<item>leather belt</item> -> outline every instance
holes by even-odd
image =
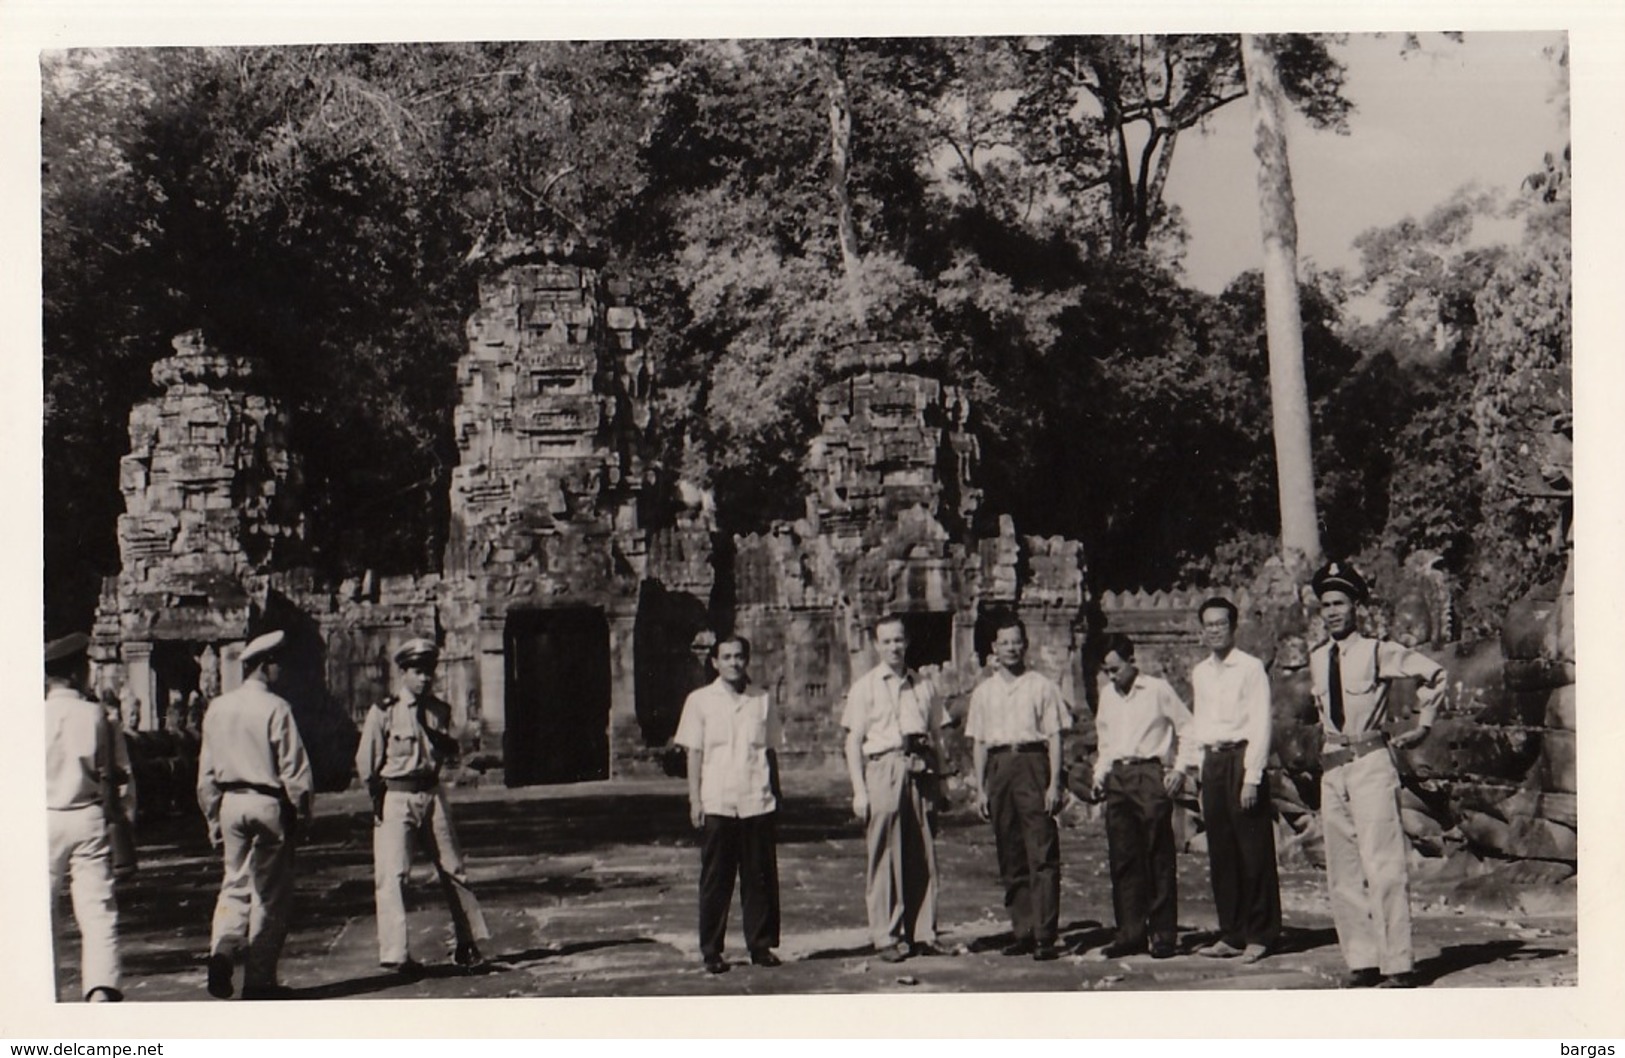
[[[894,747],[874,752],[865,754],[867,760],[872,761],[878,761],[890,755],[902,752],[902,747]]]
[[[419,775],[395,778],[384,778],[385,789],[391,791],[417,793],[425,792],[435,789],[439,784],[438,776]]]
[[[1113,762],[1113,768],[1152,765],[1163,766],[1162,758],[1154,757],[1130,757],[1128,758],[1119,758]]]
[[[1326,743],[1334,748],[1324,751],[1321,756],[1321,763],[1323,771],[1344,765],[1387,747],[1387,736],[1380,731],[1373,734],[1351,737],[1328,734]]]
[[[285,795],[282,787],[244,781],[218,782],[217,786],[224,792],[252,792],[276,799],[282,799]]]
[[[1032,741],[1013,744],[1007,744],[991,746],[987,749],[987,754],[991,756],[1007,752],[1026,753],[1047,751],[1048,746],[1046,742],[1040,741]]]
[[[1249,741],[1244,739],[1236,741],[1229,741],[1213,743],[1207,746],[1208,752],[1233,752],[1245,750]]]

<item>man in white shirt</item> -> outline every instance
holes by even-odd
[[[674,742],[686,749],[691,823],[702,832],[699,904],[700,947],[706,971],[717,975],[730,969],[723,952],[736,875],[740,885],[746,943],[753,965],[779,967],[780,913],[776,853],[776,811],[780,803],[777,752],[782,740],[781,720],[767,692],[751,688],[746,672],[751,646],[741,635],[722,635],[711,650],[718,679],[692,692],[685,701]]]
[[[84,697],[89,678],[88,635],[75,632],[45,645],[46,789],[50,889],[54,936],[58,895],[65,881],[69,883],[73,912],[81,938],[81,994],[90,1002],[121,1001],[121,965],[117,940],[118,917],[104,797],[117,797],[127,817],[134,814],[134,792],[126,743],[120,730],[109,722],[101,705]]]
[[[410,980],[423,974],[423,966],[411,955],[404,892],[411,866],[411,840],[414,836],[433,864],[450,913],[455,941],[453,963],[470,972],[479,972],[487,962],[478,945],[491,937],[481,906],[469,882],[466,863],[457,838],[441,776],[444,769],[454,763],[459,747],[451,731],[452,706],[432,693],[440,649],[427,638],[414,637],[393,654],[399,673],[396,694],[371,707],[365,717],[356,758],[357,775],[373,795],[374,816],[373,843],[376,917],[381,967]]]
[[[241,656],[245,675],[241,686],[214,699],[204,714],[197,793],[212,845],[223,853],[224,873],[212,921],[206,988],[217,999],[233,995],[233,969],[239,957],[244,963],[244,999],[270,999],[286,994],[277,981],[277,964],[286,937],[293,886],[294,830],[297,820],[309,821],[313,786],[309,762],[288,702],[273,691],[281,676],[280,654],[286,633],[276,630],[249,641]]]
[[[1060,805],[1062,733],[1072,720],[1060,690],[1052,680],[1024,666],[1027,643],[1024,623],[1012,614],[1005,614],[995,624],[992,674],[973,690],[964,733],[972,739],[979,814],[993,823],[999,867],[1014,939],[1002,952],[1010,956],[1029,954],[1040,962],[1058,958],[1060,867],[1059,834],[1054,815]]]
[[[1343,983],[1349,987],[1410,987],[1415,985],[1406,857],[1408,846],[1398,808],[1399,777],[1384,727],[1390,720],[1388,689],[1395,679],[1417,679],[1419,711],[1416,726],[1392,738],[1392,747],[1405,748],[1426,738],[1447,683],[1444,669],[1427,656],[1393,641],[1369,639],[1358,632],[1356,606],[1370,595],[1365,579],[1349,563],[1331,562],[1310,580],[1330,639],[1311,652],[1309,663],[1313,692],[1325,732],[1322,761],[1321,816],[1325,839],[1328,883],[1340,947],[1350,970]]]
[[[1161,959],[1176,955],[1177,903],[1177,864],[1172,824],[1173,798],[1181,786],[1182,773],[1171,768],[1176,737],[1185,737],[1192,715],[1167,681],[1141,673],[1135,663],[1135,646],[1128,636],[1114,633],[1105,639],[1097,723],[1098,750],[1092,781],[1095,795],[1104,796],[1110,870],[1117,930],[1115,940],[1102,951],[1107,959],[1145,952],[1148,940],[1152,957]]]
[[[940,735],[945,715],[933,684],[906,667],[907,636],[901,617],[888,614],[875,623],[872,636],[881,662],[854,683],[847,695],[841,722],[847,733],[843,748],[853,792],[853,812],[866,826],[866,903],[871,940],[880,959],[891,963],[934,948],[937,925],[936,863],[927,792],[923,787],[943,760]]]
[[[1219,938],[1198,953],[1219,958],[1239,957],[1249,964],[1264,958],[1280,939],[1281,915],[1271,802],[1264,775],[1272,734],[1271,698],[1267,674],[1261,660],[1234,648],[1238,611],[1230,600],[1216,596],[1203,602],[1198,612],[1203,641],[1212,653],[1192,669],[1194,712],[1190,752],[1181,751],[1182,764],[1193,765],[1200,750],[1200,797],[1207,838],[1211,880],[1218,916]]]

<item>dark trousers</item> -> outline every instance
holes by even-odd
[[[1251,810],[1244,811],[1239,804],[1244,771],[1243,748],[1223,750],[1209,749],[1203,760],[1201,800],[1207,835],[1211,880],[1218,916],[1221,939],[1236,947],[1254,943],[1273,948],[1281,933],[1281,910],[1274,844],[1273,816],[1267,782],[1260,782],[1257,802]]]
[[[743,819],[706,814],[701,839],[699,930],[702,956],[713,957],[722,954],[736,875],[740,883],[744,930],[748,950],[766,950],[779,945],[780,923],[779,891],[776,858],[776,811]]]
[[[1177,890],[1176,857],[1172,825],[1173,803],[1163,784],[1163,766],[1156,761],[1116,765],[1105,778],[1105,821],[1118,943],[1143,947],[1148,940],[1174,942],[1177,926]]]
[[[1030,938],[1039,943],[1055,943],[1059,930],[1060,855],[1058,829],[1054,818],[1044,807],[1044,794],[1049,782],[1048,753],[1009,751],[990,755],[987,764],[989,807],[995,836],[998,864],[1014,935],[1018,940]]]

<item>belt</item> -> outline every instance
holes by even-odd
[[[278,786],[242,781],[217,782],[218,788],[225,792],[252,792],[276,799],[282,799],[285,795],[284,790]]]
[[[902,752],[902,747],[894,747],[871,753],[865,754],[867,760],[872,761],[878,761],[888,756]]]
[[[1344,736],[1327,735],[1329,744],[1335,747],[1322,753],[1321,764],[1324,771],[1350,763],[1355,760],[1387,747],[1387,736],[1380,731],[1369,735],[1357,736],[1351,739]],[[1344,741],[1340,744],[1330,740],[1341,737]]]
[[[1248,740],[1244,740],[1219,742],[1210,744],[1207,748],[1209,752],[1232,752],[1244,750],[1248,744]]]
[[[990,756],[1007,752],[1026,753],[1047,751],[1047,743],[1042,741],[1032,741],[1013,744],[989,746],[986,753]]]
[[[385,789],[391,791],[417,793],[425,792],[435,789],[439,784],[438,776],[429,775],[420,775],[395,778],[384,778]]]
[[[1128,758],[1119,758],[1113,762],[1113,768],[1149,765],[1163,766],[1163,760],[1158,757],[1132,757]]]

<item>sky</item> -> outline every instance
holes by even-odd
[[[1515,193],[1525,176],[1541,168],[1544,153],[1561,150],[1569,137],[1557,97],[1558,67],[1545,50],[1563,42],[1561,32],[1468,32],[1458,44],[1436,33],[1423,36],[1423,51],[1402,56],[1399,36],[1356,35],[1335,52],[1347,68],[1345,94],[1355,105],[1347,136],[1315,129],[1295,113],[1289,124],[1289,153],[1297,210],[1300,256],[1323,269],[1355,266],[1354,238],[1363,231],[1427,213],[1464,184]],[[1238,101],[1213,114],[1205,133],[1195,130],[1181,136],[1166,190],[1166,199],[1182,208],[1189,233],[1185,264],[1188,279],[1199,289],[1216,293],[1240,272],[1260,265],[1261,247],[1249,101]]]

